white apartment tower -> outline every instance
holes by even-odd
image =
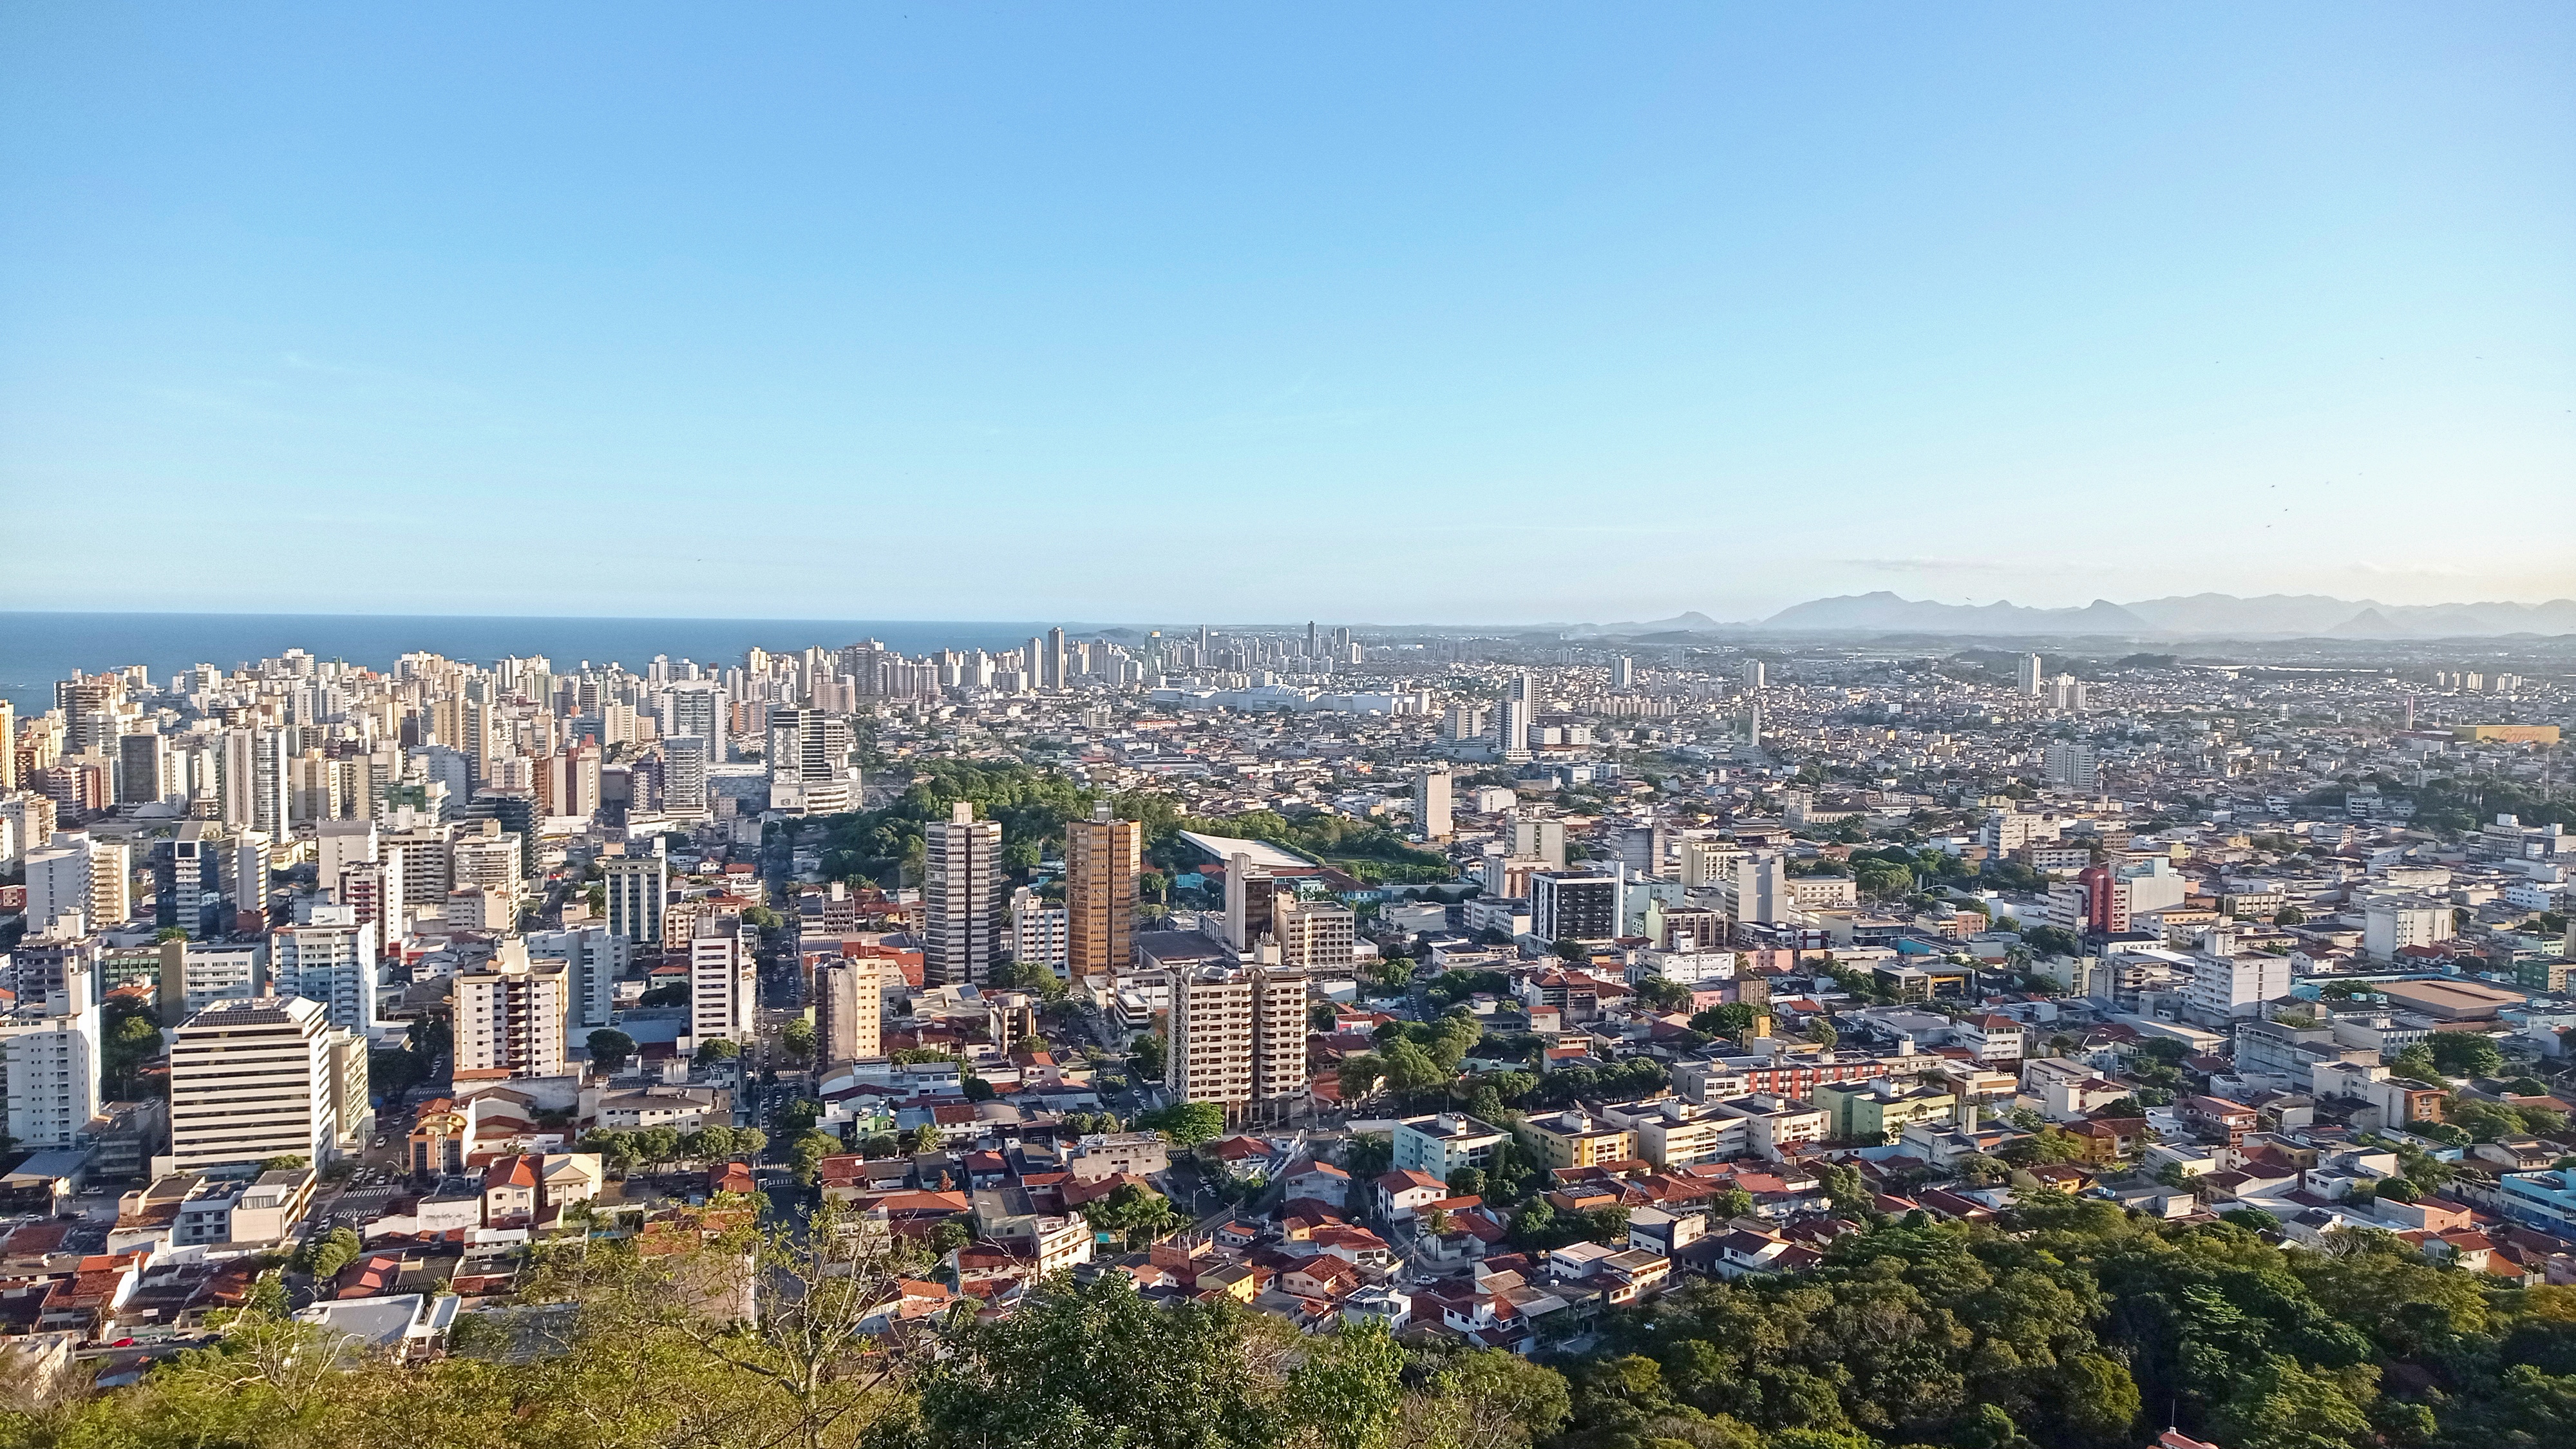
[[[975,820],[972,803],[955,802],[948,821],[930,823],[925,830],[922,892],[925,909],[924,978],[928,986],[983,984],[996,958],[1002,915],[1008,904],[1002,890],[1000,824]]]
[[[2045,676],[2042,657],[2037,654],[2028,654],[2020,657],[2017,662],[2017,689],[2022,695],[2032,698],[2043,697]]]
[[[702,737],[684,734],[663,741],[664,775],[664,805],[668,813],[681,816],[704,816],[711,813],[712,805],[709,780],[710,742]]]
[[[270,938],[271,978],[278,991],[322,1004],[331,1026],[364,1035],[376,1026],[376,998],[379,981],[377,925],[358,921],[352,905],[319,905],[312,908],[308,923],[277,928]]]
[[[268,997],[215,1003],[191,1016],[173,1031],[171,1051],[171,1171],[186,1172],[260,1162],[280,1155],[298,1155],[319,1166],[332,1160],[345,1135],[342,1124],[351,1082],[345,1036],[332,1029],[324,1003],[307,999]],[[363,1111],[364,1052],[357,1051],[356,1088]]]
[[[29,850],[25,857],[26,893],[25,924],[28,934],[44,934],[75,913],[81,916],[87,931],[95,932],[121,924],[131,916],[129,849],[124,843],[98,840],[85,830],[57,833],[46,848]]]
[[[612,933],[648,949],[659,949],[663,932],[663,910],[667,897],[667,859],[657,852],[651,855],[610,858],[603,862],[606,923]]]
[[[0,1065],[5,1067],[8,1133],[20,1147],[42,1149],[69,1148],[100,1106],[101,1008],[92,1002],[86,964],[66,964],[60,988],[0,1019]]]
[[[753,1040],[757,995],[757,959],[743,941],[743,930],[737,916],[721,915],[701,920],[690,942],[691,1048],[720,1037],[745,1046]]]

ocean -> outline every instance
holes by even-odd
[[[23,716],[53,707],[53,685],[76,669],[94,673],[141,663],[159,684],[176,670],[203,663],[226,669],[300,647],[319,658],[343,660],[386,671],[403,652],[426,651],[485,665],[505,655],[543,655],[561,672],[584,660],[601,665],[614,661],[639,673],[655,654],[720,666],[739,664],[749,646],[790,653],[817,644],[833,649],[868,637],[915,656],[943,648],[1000,651],[1018,647],[1050,626],[1041,622],[583,618],[464,616],[182,614],[0,612],[0,692]]]

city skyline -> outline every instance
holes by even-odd
[[[0,238],[0,486],[34,536],[73,536],[102,497],[120,504],[118,543],[153,566],[104,570],[77,551],[43,553],[0,589],[0,607],[1117,619],[1161,614],[1183,592],[1219,618],[1297,617],[1319,589],[1349,618],[1516,622],[1758,616],[1801,599],[1884,590],[1948,602],[2077,605],[2207,590],[2337,594],[2405,605],[2566,592],[2576,527],[2553,506],[2576,462],[2576,134],[2545,58],[2567,51],[2566,12],[2543,8],[2212,10],[2177,26],[2161,16],[1648,11],[1578,28],[1540,11],[1235,15],[789,13],[767,25],[628,9],[606,30],[575,14],[511,18],[505,47],[439,17],[19,12],[0,22],[0,179],[22,204]],[[541,569],[506,549],[454,547],[471,519],[549,541]],[[348,544],[240,570],[312,526]],[[969,568],[903,568],[922,539],[948,539]],[[1592,565],[1639,551],[1679,562],[1653,570]],[[421,507],[468,523],[419,532]]]

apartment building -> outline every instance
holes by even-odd
[[[171,1052],[171,1156],[168,1170],[186,1172],[256,1163],[278,1156],[301,1155],[317,1166],[331,1161],[348,1134],[344,1125],[351,1074],[347,1052],[323,1002],[301,997],[265,997],[217,1002],[192,1015],[173,1032]],[[355,1043],[357,1110],[364,1106],[364,1043]]]
[[[1133,964],[1133,931],[1141,856],[1141,826],[1136,822],[1116,819],[1110,805],[1097,805],[1091,819],[1066,824],[1065,962],[1069,976],[1077,978],[1121,972]]]
[[[689,1048],[720,1038],[744,1045],[753,1040],[757,993],[757,958],[745,943],[739,918],[726,913],[701,919],[689,944],[691,1018]]]
[[[458,974],[453,981],[453,1043],[458,1073],[503,1073],[512,1078],[551,1077],[564,1072],[568,990],[566,962],[558,958],[534,959],[516,938],[502,941],[494,956],[482,967]]]
[[[94,1001],[86,966],[72,965],[60,988],[21,1003],[19,1009],[0,1017],[0,1071],[5,1071],[7,1132],[20,1148],[68,1148],[99,1109],[102,1010]]]
[[[1305,1095],[1310,982],[1306,974],[1265,963],[1249,967],[1210,966],[1179,975],[1171,985],[1166,1086],[1183,1101],[1221,1103],[1231,1120]]]
[[[353,906],[315,905],[307,923],[279,928],[270,935],[271,978],[278,990],[324,1003],[329,1012],[332,1026],[365,1034],[376,1025],[376,997],[379,984],[378,931],[374,923],[359,924]]]
[[[982,985],[998,957],[1003,914],[1008,909],[1001,864],[1002,832],[997,822],[975,820],[972,803],[955,802],[949,819],[925,827],[922,896],[924,907],[924,980],[926,985]]]
[[[612,857],[602,862],[607,930],[632,944],[650,950],[660,950],[663,940],[663,916],[668,888],[667,860],[659,854],[634,857]]]
[[[814,985],[816,1065],[827,1067],[882,1055],[881,1039],[885,964],[874,958],[829,960],[816,968]]]
[[[1393,1168],[1419,1172],[1445,1182],[1451,1175],[1465,1168],[1490,1167],[1495,1150],[1510,1138],[1508,1131],[1464,1114],[1442,1113],[1399,1120],[1391,1136]]]

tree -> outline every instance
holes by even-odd
[[[594,1065],[602,1074],[613,1074],[636,1054],[636,1042],[627,1034],[612,1027],[592,1030],[586,1037],[586,1045]]]
[[[786,1022],[780,1033],[780,1045],[783,1052],[792,1059],[801,1062],[812,1059],[816,1043],[814,1023],[803,1017],[795,1017]]]
[[[1219,1103],[1175,1103],[1157,1111],[1140,1115],[1135,1121],[1138,1128],[1160,1132],[1177,1146],[1190,1147],[1222,1135],[1225,1129],[1225,1111]]]
[[[1134,1181],[1119,1184],[1105,1197],[1086,1204],[1080,1209],[1082,1216],[1097,1230],[1122,1234],[1122,1243],[1131,1248],[1140,1242],[1148,1242],[1186,1226],[1187,1222],[1166,1198]]]
[[[1636,994],[1641,1001],[1659,1011],[1668,1012],[1677,1010],[1689,1004],[1694,997],[1690,987],[1657,976],[1645,978],[1636,983]]]
[[[1167,1045],[1159,1032],[1139,1036],[1132,1044],[1132,1069],[1139,1079],[1147,1081],[1162,1081],[1167,1071]]]
[[[1572,1418],[1571,1398],[1565,1375],[1502,1350],[1475,1348],[1442,1361],[1432,1377],[1433,1394],[1425,1415],[1441,1432],[1429,1442],[1450,1444],[1456,1449],[1525,1449],[1558,1433]]]
[[[915,1449],[994,1449],[1006,1445],[1062,1445],[1075,1449],[1272,1449],[1281,1442],[1284,1414],[1247,1341],[1247,1321],[1238,1309],[1193,1303],[1164,1308],[1140,1298],[1125,1273],[1104,1273],[1083,1284],[1061,1276],[1034,1285],[1007,1319],[962,1324],[946,1337],[941,1355],[918,1368],[916,1417],[901,1441]]]
[[[303,1253],[303,1265],[308,1273],[319,1282],[332,1279],[363,1252],[363,1243],[356,1231],[346,1226],[334,1228],[321,1237],[308,1241]]]
[[[1691,1028],[1711,1035],[1740,1038],[1750,1031],[1756,1019],[1754,1006],[1740,1002],[1721,1004],[1698,1013],[1689,1020]]]
[[[2059,1366],[2052,1386],[2056,1393],[2056,1410],[2070,1440],[2103,1449],[2130,1442],[2130,1426],[2138,1422],[2138,1380],[2128,1375],[2128,1364],[2101,1354],[2072,1354]]]
[[[1354,1323],[1348,1320],[1313,1344],[1304,1362],[1290,1372],[1286,1397],[1289,1414],[1318,1435],[1326,1449],[1390,1449],[1403,1401],[1405,1355],[1381,1319],[1369,1318]]]
[[[657,1126],[639,1129],[634,1133],[633,1142],[641,1160],[658,1166],[670,1163],[677,1159],[681,1134],[677,1129],[669,1126]]]
[[[1485,1191],[1486,1176],[1483,1170],[1470,1166],[1457,1169],[1449,1175],[1446,1185],[1452,1196],[1469,1197],[1481,1197]]]
[[[2335,1379],[2309,1370],[2294,1360],[2277,1354],[2263,1356],[2239,1379],[2237,1388],[2212,1413],[2212,1426],[2221,1442],[2233,1449],[2347,1449],[2370,1431],[2370,1422]]]
[[[1830,1021],[1821,1014],[1810,1020],[1807,1027],[1807,1036],[1809,1040],[1830,1049],[1838,1042],[1838,1034]]]
[[[808,1131],[795,1138],[790,1148],[790,1160],[795,1179],[801,1185],[813,1185],[819,1173],[819,1164],[826,1157],[839,1154],[845,1145],[838,1138],[822,1131]],[[935,1142],[935,1129],[930,1129]]]
[[[2393,1075],[2427,1081],[2438,1081],[2442,1073],[2428,1046],[2422,1042],[2415,1042],[2400,1050],[2388,1063]]]
[[[1337,1069],[1337,1079],[1343,1101],[1350,1103],[1362,1102],[1376,1093],[1387,1077],[1386,1063],[1374,1053],[1355,1053],[1344,1058]]]
[[[1569,938],[1560,938],[1550,946],[1553,953],[1569,963],[1588,966],[1591,960],[1591,949],[1579,941]]]
[[[719,1037],[702,1042],[695,1053],[695,1061],[701,1066],[738,1059],[740,1055],[740,1045],[728,1039]]]
[[[2479,1078],[2495,1075],[2503,1070],[2504,1061],[2500,1050],[2492,1039],[2474,1032],[2436,1032],[2424,1043],[2437,1067],[2447,1076]]]

